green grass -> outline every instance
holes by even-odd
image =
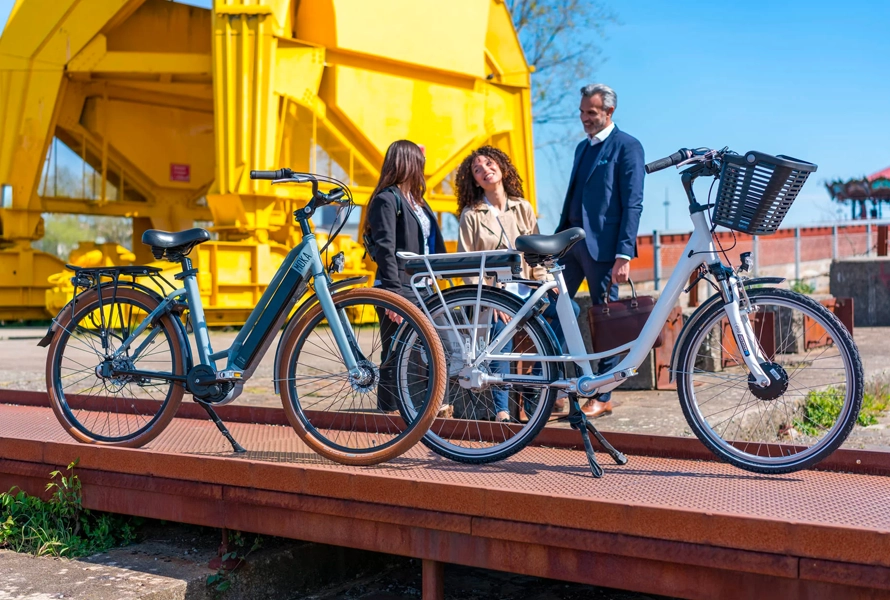
[[[794,420],[794,428],[807,435],[816,435],[834,425],[840,413],[845,393],[843,387],[830,387],[824,390],[813,390],[808,393],[803,410],[803,418]],[[879,416],[886,411],[890,402],[890,385],[882,376],[866,384],[861,409],[857,419],[857,425],[866,426],[877,424]]]
[[[802,280],[792,280],[790,283],[790,289],[795,292],[800,294],[809,295],[815,293],[815,285],[809,282]]]
[[[55,471],[50,474],[51,481],[47,485],[46,492],[52,492],[49,501],[30,495],[15,487],[8,492],[0,493],[0,547],[36,555],[62,556],[72,558],[103,552],[118,545],[125,545],[135,539],[135,528],[140,523],[141,519],[106,513],[92,512],[82,506],[81,482],[73,471],[78,461],[74,460],[65,471]]]

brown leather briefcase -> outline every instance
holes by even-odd
[[[633,282],[629,281],[632,292],[632,297],[593,306],[589,309],[588,317],[593,347],[593,352],[603,352],[620,346],[633,341],[638,338],[654,307],[656,299],[650,296],[637,296]],[[652,348],[660,347],[663,343],[663,330],[661,330]]]

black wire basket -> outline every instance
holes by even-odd
[[[751,235],[769,235],[775,233],[804,184],[809,174],[816,171],[817,165],[783,155],[773,156],[755,151],[751,151],[743,155],[725,154],[712,219],[713,224]]]

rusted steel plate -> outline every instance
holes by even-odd
[[[838,298],[835,298],[834,313],[852,335],[854,328],[854,299],[850,297],[842,297]]]
[[[686,438],[605,431],[608,438],[614,445],[628,455],[710,461],[715,462],[717,458],[694,437]],[[816,470],[890,476],[890,452],[841,448],[816,466]],[[584,451],[583,443],[577,431],[561,427],[545,427],[531,445]],[[279,409],[254,407],[242,412],[223,412],[229,409],[238,407],[226,406],[218,410],[226,422],[279,425],[278,416],[282,414]],[[42,406],[43,393],[12,390],[0,390],[0,404],[13,404],[27,406]],[[31,453],[30,459],[39,460],[43,457],[43,447],[30,444],[17,444],[17,440],[11,438],[0,441],[3,446],[9,448],[4,455],[25,457],[25,453]],[[250,451],[247,456],[263,461],[280,461],[282,453],[262,451]],[[333,464],[306,449],[299,458],[307,464]],[[435,426],[445,433],[451,430],[461,430],[451,419],[438,419]],[[224,452],[226,446],[212,428],[207,434],[210,439],[218,443],[220,452]],[[272,429],[275,439],[293,436],[288,428]],[[778,453],[779,445],[769,445],[762,448],[763,454],[774,455]],[[207,423],[206,413],[194,404],[201,412],[200,421]],[[56,423],[50,418],[45,421],[54,429]],[[182,451],[181,445],[174,445],[173,451]],[[74,447],[81,447],[72,440],[65,438]],[[268,442],[271,438],[267,432],[262,437]]]
[[[876,589],[890,592],[890,572],[888,568],[820,560],[806,559],[800,559],[800,578],[830,583],[860,586],[864,588]]]
[[[443,512],[430,510],[425,518],[416,510],[416,521],[376,520],[388,511],[401,512],[398,508],[351,503],[326,508],[327,499],[296,499],[291,503],[284,494],[275,502],[278,506],[255,502],[247,495],[234,495],[226,488],[220,501],[214,491],[203,492],[195,487],[171,486],[169,493],[130,487],[135,479],[117,474],[91,477],[84,471],[85,507],[218,527],[222,527],[411,556],[427,560],[469,565],[570,581],[690,598],[758,597],[787,600],[821,598],[882,598],[880,579],[872,590],[861,586],[880,576],[882,570],[856,565],[830,565],[830,574],[819,579],[797,578],[799,558],[734,551],[693,544],[661,541],[503,521],[473,519],[472,531],[448,531],[439,526]],[[815,569],[825,565],[812,561]]]
[[[676,382],[670,382],[670,376],[671,360],[674,347],[678,340],[683,327],[683,316],[682,309],[676,305],[670,312],[662,331],[663,339],[663,344],[654,350],[654,363],[656,382],[656,389],[676,389]]]
[[[884,569],[846,563],[800,560],[795,557],[735,551],[705,546],[490,519],[472,519],[472,532],[465,525],[451,530],[441,527],[452,516],[467,522],[467,517],[435,511],[411,511],[387,506],[284,494],[249,495],[257,490],[225,487],[221,501],[215,486],[195,483],[158,480],[146,484],[131,476],[82,470],[86,507],[218,527],[226,526],[246,530],[451,562],[655,593],[679,594],[691,598],[732,597],[729,588],[721,587],[731,580],[738,591],[763,597],[796,598],[829,597],[833,598],[858,597],[864,585],[882,590]],[[610,568],[620,568],[621,573],[646,568],[651,573],[672,574],[671,581],[653,580],[641,585],[634,581],[616,581]],[[50,465],[21,464],[17,472],[49,469]],[[801,578],[814,581],[794,581],[800,562]],[[12,460],[4,462],[0,471],[10,470]],[[583,563],[592,569],[570,568]],[[35,481],[33,487],[38,491],[43,484]],[[868,597],[877,597],[874,590],[868,590]],[[771,595],[776,588],[782,593],[778,596]]]
[[[804,315],[803,333],[805,349],[810,349],[827,346],[833,343],[833,339],[827,333],[825,329],[814,320],[808,316]],[[841,322],[847,330],[851,333],[853,332],[853,298],[828,298],[819,301],[820,303],[831,311]]]
[[[245,457],[234,457],[210,422],[178,419],[146,450],[100,448],[70,443],[47,408],[0,406],[0,456],[8,456],[4,443],[11,437],[42,449],[43,463],[60,466],[79,456],[83,471],[101,471],[299,494],[492,519],[534,521],[538,524],[736,549],[890,567],[890,556],[885,550],[890,527],[890,479],[837,473],[803,472],[781,477],[756,476],[719,463],[632,456],[627,467],[606,466],[607,477],[601,480],[591,479],[582,453],[554,448],[529,448],[509,460],[490,466],[460,465],[435,457],[420,445],[388,464],[367,468],[337,466],[309,454],[289,428],[233,423],[230,430],[251,452]],[[164,493],[146,488],[140,492],[159,503]]]
[[[717,458],[694,437],[686,438],[605,431],[608,439],[627,455],[710,461],[715,462]],[[840,448],[814,468],[818,470],[890,476],[890,452]],[[217,409],[226,422],[274,425],[289,425],[278,421],[278,416],[284,418],[280,409],[247,406],[248,411],[225,412],[238,406],[228,406]],[[531,445],[584,451],[579,432],[563,427],[545,427]],[[28,406],[44,406],[45,393],[12,390],[0,390],[0,405],[9,404]],[[15,438],[0,441],[7,450],[4,455],[26,458],[24,453],[30,453],[30,460],[42,460],[44,447],[31,444],[18,444]],[[247,456],[262,461],[279,462],[284,455],[285,463],[294,456],[265,451],[250,451]],[[454,419],[437,419],[436,426],[444,435],[451,431],[461,431]],[[306,464],[333,464],[306,449],[298,457]],[[293,437],[289,428],[271,429],[273,436],[265,432],[261,437],[267,440]],[[227,447],[212,428],[206,435],[218,444],[221,454]],[[762,454],[777,455],[780,445],[765,445],[761,450]],[[192,405],[200,411],[194,418],[207,423],[206,413],[198,405]],[[45,421],[54,430],[55,421],[51,417]],[[480,426],[482,431],[494,430],[483,422]],[[174,444],[172,451],[184,450],[181,445]],[[83,447],[66,437],[73,447]],[[254,464],[254,470],[264,462]],[[196,463],[195,468],[202,469],[200,463]],[[165,467],[158,466],[162,473]]]

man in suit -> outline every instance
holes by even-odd
[[[636,238],[642,209],[644,168],[644,154],[641,142],[617,128],[611,120],[617,105],[617,94],[604,84],[592,84],[581,88],[580,118],[587,136],[575,149],[573,167],[557,232],[573,227],[583,227],[586,233],[586,243],[575,244],[563,260],[565,281],[572,298],[586,277],[593,304],[601,304],[607,294],[610,300],[618,300],[618,283],[625,283],[629,276],[631,259],[636,256]],[[612,413],[611,392],[595,400],[588,400],[582,408],[590,419]],[[619,363],[618,356],[600,361],[599,373],[607,372]]]

